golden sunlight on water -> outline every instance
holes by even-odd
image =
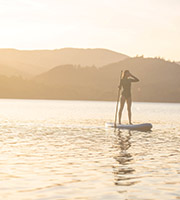
[[[180,152],[179,148],[180,144],[180,104],[138,103],[133,103],[133,118],[135,123],[140,123],[149,122],[153,124],[153,128],[152,132],[143,132],[122,130],[114,132],[114,130],[105,128],[104,123],[114,121],[115,102],[66,101],[21,100],[0,100],[0,118],[1,122],[0,137],[1,152],[0,163],[0,178],[1,182],[0,191],[0,199],[37,200],[56,199],[115,199],[142,200],[146,199],[151,200],[164,199],[162,200],[180,199]],[[126,112],[124,112],[123,121],[127,122]]]

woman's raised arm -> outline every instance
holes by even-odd
[[[134,82],[139,82],[139,79],[130,73],[130,76],[134,79],[131,79],[133,83]]]

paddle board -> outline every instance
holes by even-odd
[[[152,126],[152,125],[151,123],[135,124],[129,125],[128,123],[127,125],[123,124],[116,124],[116,127],[114,123],[106,123],[105,126],[108,127],[122,129],[134,130],[141,131],[147,131],[151,130]]]

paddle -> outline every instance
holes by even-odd
[[[114,125],[116,129],[116,127],[117,115],[119,102],[120,95],[120,91],[121,87],[120,89],[121,82],[122,72],[121,70],[120,78],[120,82],[118,90],[117,102],[116,107],[115,120]]]

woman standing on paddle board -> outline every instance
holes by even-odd
[[[130,70],[125,70],[122,75],[122,76],[119,88],[121,90],[122,88],[122,91],[120,101],[119,118],[119,124],[121,124],[121,120],[122,112],[124,107],[125,101],[127,104],[128,116],[129,120],[129,124],[132,124],[131,119],[131,106],[132,102],[131,95],[131,83],[134,82],[138,82],[139,80],[138,78],[132,75],[129,71]]]

